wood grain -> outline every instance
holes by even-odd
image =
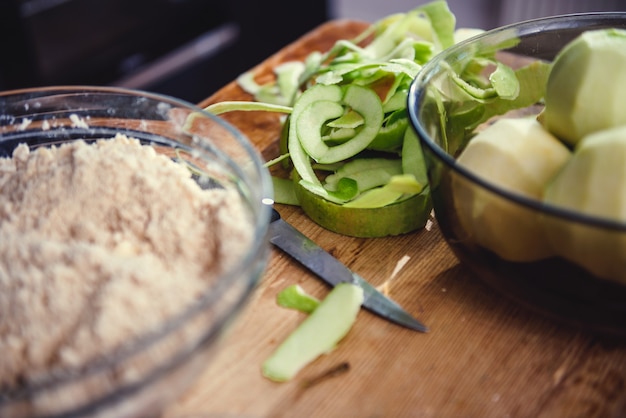
[[[273,249],[267,270],[253,298],[232,329],[223,347],[191,390],[166,411],[163,418],[239,417],[626,417],[626,342],[607,340],[544,318],[506,300],[464,269],[450,252],[435,223],[432,229],[392,238],[362,239],[337,235],[316,226],[295,207],[280,207],[283,217],[373,284],[381,284],[390,277],[398,261],[408,255],[409,261],[391,282],[389,295],[431,328],[431,332],[423,334],[400,328],[365,311],[361,312],[353,329],[334,351],[310,364],[291,382],[279,384],[264,379],[260,372],[261,363],[303,318],[302,314],[278,307],[274,302],[276,293],[289,284],[298,283],[312,294],[323,297],[329,289],[282,253]],[[363,22],[331,21],[291,44],[255,68],[259,78],[271,77],[271,69],[281,61],[301,58],[313,50],[325,51],[339,38],[350,38],[366,27]],[[254,112],[235,112],[224,116],[251,139],[266,159],[277,156],[276,142],[280,126],[277,115]],[[216,101],[251,99],[234,82],[202,102],[203,106]],[[315,378],[345,362],[349,368],[320,380]]]

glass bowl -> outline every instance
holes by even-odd
[[[451,73],[465,66],[475,55],[475,51],[495,51],[497,59],[515,70],[534,62],[549,63],[564,46],[584,31],[603,28],[626,28],[626,13],[590,13],[549,17],[513,24],[482,33],[445,50],[425,65],[412,84],[408,102],[411,123],[421,142],[428,171],[435,215],[443,235],[455,255],[469,270],[505,295],[534,310],[573,326],[609,335],[626,337],[626,223],[590,216],[560,207],[556,207],[493,184],[460,164],[457,159],[467,142],[470,126],[475,126],[480,113],[472,110],[471,100],[450,99],[446,90],[451,82]],[[542,111],[541,99],[507,113],[509,117],[535,116]],[[504,249],[516,246],[527,257],[513,258]],[[582,236],[590,238],[584,244],[575,240]],[[564,248],[571,245],[578,248],[568,253]],[[544,247],[549,249],[543,255],[537,255]],[[457,122],[450,123],[452,111]],[[466,218],[471,211],[472,220],[469,224]],[[485,165],[494,163],[487,158]],[[614,193],[626,193],[623,189]]]
[[[0,262],[0,417],[59,417],[63,416],[118,417],[155,416],[180,395],[203,370],[223,338],[224,333],[254,291],[268,260],[267,234],[272,194],[271,179],[257,151],[244,136],[228,124],[189,103],[165,96],[116,88],[84,87],[57,87],[0,92],[0,155],[6,162],[23,143],[29,145],[31,155],[45,146],[40,157],[44,161],[52,150],[79,143],[92,144],[123,134],[148,149],[149,162],[173,166],[172,171],[148,171],[147,166],[117,165],[119,154],[99,166],[94,178],[86,182],[82,171],[73,171],[76,183],[55,190],[52,181],[45,209],[35,215],[33,225],[45,224],[57,212],[56,200],[67,203],[76,186],[103,191],[89,194],[84,207],[62,206],[78,213],[67,222],[75,228],[61,244],[73,249],[58,251],[47,243],[33,243],[20,258],[27,266],[30,258],[44,266],[40,271],[17,272],[15,258]],[[107,229],[120,228],[106,238],[136,237],[138,244],[128,250],[123,239],[98,262],[81,260],[89,267],[70,269],[83,254],[100,254],[105,243],[81,241],[83,229],[93,228],[98,205],[106,206],[124,190],[130,202],[143,190],[143,206],[134,206],[122,199],[107,212]],[[0,199],[2,220],[20,216],[26,197],[7,209],[6,199]],[[16,193],[29,194],[37,183],[28,176]],[[185,178],[174,185],[164,188],[172,172]],[[200,201],[185,198],[188,189],[207,197]],[[70,165],[77,168],[82,159],[76,151]],[[123,225],[141,225],[136,235]],[[1,257],[13,252],[0,248]],[[2,194],[8,193],[3,179]],[[123,148],[122,162],[129,151]],[[50,253],[42,260],[44,249]],[[43,279],[35,286],[36,276]],[[53,258],[59,252],[63,260]]]

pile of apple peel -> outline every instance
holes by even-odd
[[[205,109],[215,114],[233,111],[262,110],[285,114],[280,144],[281,154],[267,165],[282,164],[291,175],[274,177],[275,202],[300,206],[305,214],[318,224],[334,232],[357,237],[376,237],[403,234],[424,227],[430,216],[432,208],[425,165],[418,139],[410,126],[406,105],[411,83],[424,64],[437,54],[463,37],[473,35],[475,31],[455,30],[456,20],[444,0],[427,3],[405,13],[393,14],[376,21],[355,38],[338,40],[329,51],[311,53],[302,61],[288,61],[274,68],[274,79],[263,84],[258,84],[252,71],[238,76],[238,84],[255,99],[249,102],[223,102],[210,105]]]

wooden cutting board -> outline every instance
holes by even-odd
[[[286,286],[297,283],[310,293],[323,298],[329,289],[288,257],[276,249],[272,249],[268,268],[253,298],[232,329],[223,347],[194,386],[164,413],[164,418],[238,417],[626,417],[626,342],[601,339],[542,317],[506,300],[464,269],[448,249],[437,226],[399,237],[364,239],[341,236],[320,228],[294,207],[280,207],[283,217],[374,285],[378,285],[392,278],[388,288],[390,296],[431,328],[427,335],[403,329],[362,310],[353,328],[335,350],[310,364],[289,383],[274,383],[263,378],[260,372],[262,362],[305,316],[299,313],[278,307],[275,302],[275,295]],[[366,27],[366,23],[351,21],[330,21],[289,45],[254,69],[260,81],[271,76],[273,68],[280,62],[302,58],[312,50],[326,51],[337,39],[353,37]],[[276,157],[280,123],[277,115],[264,112],[234,112],[223,116],[248,136],[267,160]],[[251,100],[249,96],[233,82],[202,102],[201,106],[223,100]],[[406,261],[404,265],[392,279],[395,267]]]

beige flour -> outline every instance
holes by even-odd
[[[21,144],[10,159],[0,159],[0,389],[44,376],[48,369],[80,365],[154,327],[198,297],[211,279],[240,259],[242,251],[252,239],[251,224],[235,192],[222,189],[202,190],[191,177],[188,169],[133,139],[119,136],[90,145],[82,141],[51,148],[32,150]]]

